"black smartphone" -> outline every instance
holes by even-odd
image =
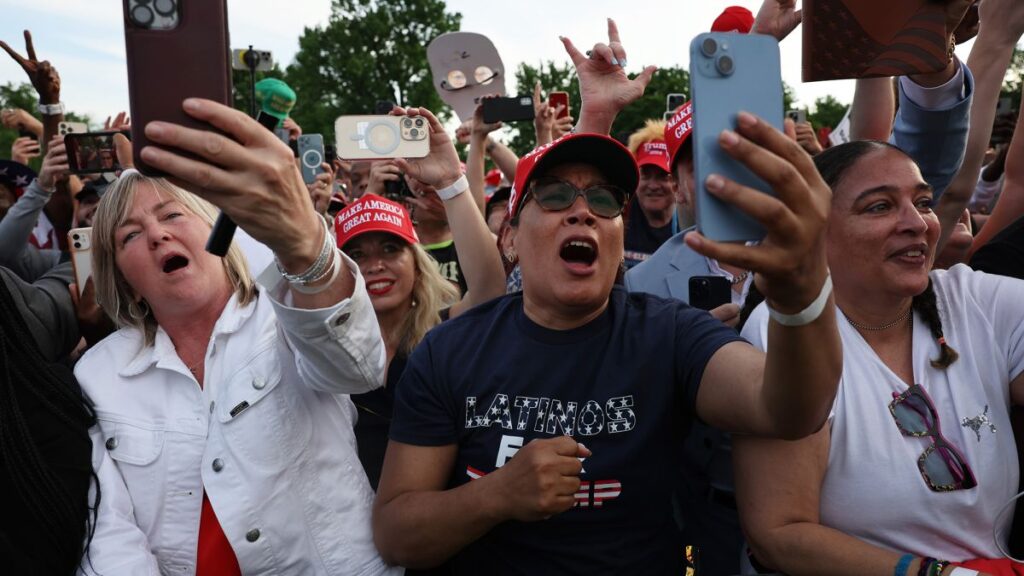
[[[337,158],[337,152],[336,147],[332,144],[324,144],[324,162],[325,162],[333,166],[335,161]]]
[[[121,171],[122,168],[118,161],[113,136],[119,132],[99,132],[97,133],[68,133],[64,137],[70,171],[74,174],[90,174]]]
[[[35,133],[31,131],[26,129],[22,125],[18,124],[18,133],[19,137],[26,137],[36,141],[39,141]]]
[[[414,196],[408,185],[403,173],[397,181],[385,181],[385,197],[395,202],[401,203],[404,198],[411,198]]]
[[[694,276],[689,279],[689,305],[698,308],[709,311],[722,305],[731,303],[731,284],[729,280],[720,276]]]
[[[524,96],[488,98],[482,100],[483,122],[489,123],[534,120],[534,109],[532,96],[528,95]]]

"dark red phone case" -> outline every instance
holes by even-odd
[[[230,52],[226,0],[177,0],[179,18],[177,27],[172,30],[152,30],[137,27],[128,16],[129,0],[123,0],[124,20],[132,126],[132,139],[135,167],[148,176],[160,176],[164,174],[141,161],[140,150],[150,144],[143,131],[150,121],[159,120],[205,130],[213,129],[210,125],[192,118],[183,111],[182,101],[190,97],[199,97],[230,105],[231,91]]]

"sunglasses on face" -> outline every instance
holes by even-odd
[[[970,467],[961,453],[942,436],[938,416],[930,397],[920,385],[915,384],[901,394],[893,393],[893,400],[888,406],[901,433],[906,436],[931,438],[932,443],[918,459],[918,466],[923,478],[930,489],[939,492],[970,489],[977,486],[976,480]]]
[[[541,208],[547,211],[562,211],[573,205],[577,197],[583,196],[593,214],[605,218],[613,218],[618,216],[622,213],[628,194],[619,187],[612,185],[596,185],[582,190],[568,182],[553,178],[539,178],[532,181],[527,189],[527,200],[531,197],[535,200]]]

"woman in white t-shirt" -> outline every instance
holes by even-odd
[[[1000,514],[1019,487],[1018,459],[1008,412],[1024,399],[1024,281],[972,271],[964,265],[932,271],[940,223],[931,209],[932,193],[913,161],[900,150],[885,143],[859,141],[833,148],[814,159],[834,195],[826,240],[844,352],[843,375],[828,425],[815,435],[796,442],[735,438],[737,499],[754,562],[791,575],[856,575],[975,574],[946,562],[972,566],[986,574],[1016,574],[1012,565],[968,560],[1001,558],[992,529],[1005,544],[1013,513]],[[753,313],[742,334],[760,348],[767,342],[768,315],[763,306]]]

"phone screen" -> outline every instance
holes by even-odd
[[[81,174],[111,172],[116,172],[122,169],[118,161],[114,141],[115,132],[103,132],[99,133],[66,134],[65,141],[71,173]]]

